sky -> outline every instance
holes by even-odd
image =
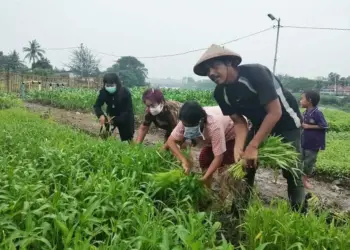
[[[270,27],[276,24],[266,16],[270,12],[277,18],[281,18],[281,26],[302,26],[350,28],[350,0],[310,0],[306,1],[296,0],[292,1],[282,0],[215,0],[136,0],[132,1],[120,0],[0,0],[0,28],[1,32],[0,51],[7,53],[16,49],[23,59],[22,48],[35,38],[43,48],[59,48],[76,47],[82,43],[92,50],[101,61],[101,70],[109,67],[121,56],[130,56],[143,57],[179,53],[207,47],[214,43],[219,44],[242,37]],[[327,76],[330,71],[345,76],[350,76],[350,31],[308,30],[284,27],[280,29],[280,34],[276,73],[313,78],[320,76]],[[224,45],[241,55],[244,63],[260,63],[272,69],[275,50],[276,29],[272,29],[251,37]],[[200,51],[179,56],[151,59],[140,59],[148,69],[150,78],[181,78],[185,76],[194,76],[193,67],[204,51]],[[46,55],[53,65],[61,68],[69,62],[71,50],[47,50]]]

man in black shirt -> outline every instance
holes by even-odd
[[[249,187],[253,187],[254,183],[258,153],[258,147],[269,134],[282,136],[284,141],[292,143],[298,152],[300,152],[300,138],[301,116],[297,101],[290,92],[284,89],[277,77],[265,66],[258,64],[250,64],[238,66],[242,60],[238,54],[217,45],[212,45],[202,56],[194,67],[194,73],[200,76],[207,76],[217,84],[214,93],[214,97],[221,108],[224,115],[229,115],[235,124],[236,139],[234,151],[234,157],[237,162],[241,157],[245,160],[247,167],[247,174],[246,179]],[[300,209],[305,212],[305,206],[301,206],[305,200],[304,187],[301,180],[301,177],[294,180],[293,176],[287,171],[283,171],[283,176],[287,179],[288,189],[288,195],[293,209]],[[248,133],[246,122],[242,115],[247,117],[252,123],[252,128]]]

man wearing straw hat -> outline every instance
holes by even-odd
[[[297,101],[290,92],[284,89],[277,77],[265,66],[258,64],[239,65],[242,60],[240,55],[227,49],[217,45],[212,45],[202,56],[194,67],[194,73],[200,76],[208,76],[216,85],[214,93],[214,98],[222,110],[223,114],[231,117],[235,124],[236,140],[234,150],[234,158],[236,162],[242,158],[245,160],[247,173],[246,178],[249,188],[244,201],[247,202],[250,196],[250,191],[254,184],[258,154],[258,147],[267,136],[271,134],[282,136],[286,142],[290,142],[295,146],[297,151],[300,152],[300,138],[301,116]],[[288,195],[292,208],[306,213],[306,207],[302,205],[305,199],[304,187],[300,177],[295,180],[292,175],[287,171],[283,171],[283,176],[287,179],[288,189]],[[252,122],[253,128],[248,132],[246,122],[242,116],[245,116]],[[238,212],[236,205],[232,204],[232,212]]]

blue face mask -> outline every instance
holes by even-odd
[[[204,139],[203,135],[200,130],[200,125],[196,125],[198,126],[190,127],[184,127],[184,138],[188,139],[190,140],[195,139],[199,137],[202,137]]]
[[[116,86],[111,87],[107,87],[107,85],[105,88],[107,92],[109,92],[111,94],[115,93],[117,89]]]

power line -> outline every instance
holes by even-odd
[[[63,48],[43,48],[43,50],[67,50],[81,48],[79,47],[67,47]]]
[[[350,31],[350,28],[340,28],[324,27],[316,27],[300,26],[288,26],[282,25],[281,28],[292,28],[301,29],[318,30],[325,30],[342,31]]]
[[[145,56],[137,57],[136,55],[136,58],[141,59],[151,59],[162,58],[179,56],[188,54],[196,52],[203,51],[207,49],[207,47],[205,48],[201,48],[190,50],[183,52],[170,54],[166,54],[153,56]],[[345,28],[323,27],[318,27],[302,26],[298,26],[284,25],[279,27],[284,28],[306,29],[313,30],[323,30],[342,31],[350,31],[350,28]],[[230,40],[220,44],[220,45],[224,45],[251,37],[265,32],[270,30],[276,28],[276,26],[273,26],[250,34],[249,34],[245,36]],[[76,47],[53,48],[44,48],[44,50],[57,50],[55,51],[66,50],[76,49],[81,48],[78,46],[74,46]],[[124,56],[116,55],[111,53],[107,53],[95,50],[91,50],[96,53],[108,56],[115,57],[122,57]]]
[[[154,56],[149,56],[137,57],[136,55],[136,58],[141,59],[153,59],[158,58],[173,57],[187,54],[205,50],[208,49],[207,47],[205,48],[201,48],[187,51],[178,53],[171,54],[167,54]],[[224,45],[241,40],[254,36],[267,31],[273,29],[273,27],[269,27],[269,28],[264,29],[257,32],[252,33],[248,35],[231,40],[220,44],[220,45]],[[113,55],[115,54],[106,53],[95,50],[92,51],[95,51],[97,53],[109,56],[116,57],[122,57],[124,56]]]
[[[235,39],[231,40],[221,44],[219,45],[224,45],[234,42],[245,39],[246,38],[248,38],[256,35],[267,31],[272,29],[275,27],[271,27],[267,28],[263,30],[257,31],[259,32],[252,33],[248,35]]]

